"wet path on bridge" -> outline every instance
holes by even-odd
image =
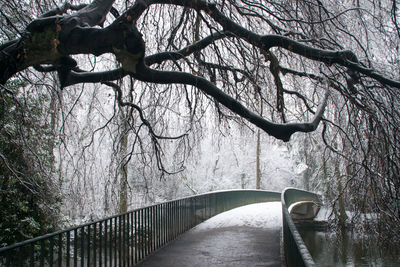
[[[275,216],[275,221],[280,218],[276,218],[276,207],[270,208],[264,206],[262,213],[259,212],[255,214],[251,210],[247,209],[247,215],[244,207],[236,209],[236,213],[231,211],[226,212],[227,215],[221,214],[201,224],[195,228],[178,237],[177,239],[150,256],[138,266],[143,267],[154,267],[158,266],[162,267],[217,266],[272,266],[281,267],[280,242],[280,235],[281,227],[275,222],[266,226],[259,223],[269,218]],[[238,217],[238,209],[242,209],[240,215]],[[260,204],[248,205],[253,207]],[[272,203],[261,203],[266,205]]]

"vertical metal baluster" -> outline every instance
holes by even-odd
[[[163,202],[160,206],[160,221],[161,235],[161,239],[160,246],[163,246],[164,244],[164,240],[165,234],[164,236],[165,230],[165,205]]]
[[[123,215],[120,215],[119,218],[119,234],[120,232],[119,241],[119,266],[124,267],[124,234]]]
[[[45,251],[43,250],[45,250],[44,246],[45,248],[44,240],[41,240],[40,243],[40,267],[44,267],[44,255]]]
[[[178,228],[178,234],[179,236],[182,232],[182,213],[181,204],[181,200],[179,200],[178,203],[178,221],[179,219]]]
[[[173,240],[174,236],[173,221],[174,217],[174,213],[173,202],[170,202],[170,228],[169,226],[170,230],[170,237],[169,242]]]
[[[91,225],[88,225],[87,227],[88,231],[87,236],[87,265],[88,267],[91,266],[90,261],[90,255],[91,257],[90,251],[91,235]]]
[[[195,198],[192,198],[192,203],[191,216],[192,220],[191,227],[194,227],[195,225],[196,218],[195,217],[196,202]]]
[[[161,245],[163,246],[165,243],[165,231],[166,233],[165,228],[166,223],[165,208],[165,203],[160,204],[162,205],[161,214],[161,218],[160,218],[162,226],[161,229],[162,227],[162,241]]]
[[[102,229],[103,221],[99,222],[99,249],[98,247],[99,253],[99,267],[103,266],[102,265],[102,248],[103,236]]]
[[[178,231],[177,225],[178,227],[178,216],[177,201],[175,201],[173,202],[174,212],[173,228],[174,230],[174,240],[177,236],[178,232],[177,229]]]
[[[188,220],[187,229],[190,229],[192,221],[191,211],[192,209],[192,198],[189,198],[188,201],[187,208],[187,212]]]
[[[210,194],[207,195],[207,200],[208,214],[208,218],[211,218],[211,206],[210,202],[211,204]]]
[[[96,221],[93,225],[93,265],[96,266],[97,264],[97,238],[98,240],[97,235],[97,224]]]
[[[171,240],[173,240],[175,236],[173,235],[175,235],[174,226],[175,213],[174,202],[171,202],[171,218],[170,222],[171,234]]]
[[[188,199],[187,208],[187,229],[190,229],[191,225],[191,212],[192,198],[190,198]]]
[[[146,232],[145,225],[145,220],[144,215],[145,217],[144,209],[141,209],[140,215],[141,215],[140,221],[142,232],[141,230],[142,249],[142,254],[141,261],[146,256],[145,253],[145,245],[146,247],[145,240],[145,230]]]
[[[185,199],[184,200],[183,208],[184,210],[184,229],[186,232],[187,228],[187,216],[188,218],[187,213],[187,202],[188,202],[187,198]]]
[[[70,257],[71,259],[70,250],[70,231],[67,231],[66,234],[66,267],[69,267],[70,265]]]
[[[127,214],[124,214],[122,218],[123,218],[123,266],[125,267],[127,263],[127,234],[126,230],[127,224],[126,222]]]
[[[142,213],[142,209],[138,210],[138,219],[137,223],[138,231],[138,261],[139,263],[142,258],[142,229],[142,219],[141,215]]]
[[[177,221],[176,215],[177,215],[176,201],[175,201],[172,203],[173,207],[173,219],[172,223],[173,231],[173,239],[175,239],[177,235],[176,227]]]
[[[177,227],[178,225],[177,230],[177,237],[181,232],[181,212],[180,205],[181,201],[179,199],[177,202],[177,214],[178,220]]]
[[[126,262],[126,266],[129,266],[130,264],[129,256],[130,254],[130,234],[129,236],[130,228],[130,217],[129,213],[126,213],[125,218],[125,234],[126,242],[125,240],[126,245],[125,252]]]
[[[130,212],[130,251],[129,262],[130,266],[133,266],[134,262],[134,230],[133,225],[134,222],[133,217],[134,213],[132,212]]]
[[[178,200],[177,203],[178,220],[178,236],[181,232],[181,224],[182,220],[181,219],[181,215],[182,215],[180,206],[181,204],[181,200]]]
[[[10,266],[11,262],[11,254],[7,254],[6,257],[5,267],[10,267],[11,265]]]
[[[77,253],[78,243],[78,234],[77,229],[74,229],[74,267],[77,267],[77,257],[78,251]]]
[[[205,220],[207,215],[206,210],[206,196],[203,196],[202,215],[203,213],[201,220],[202,221],[204,221]]]
[[[58,235],[58,267],[61,267],[62,265],[62,244],[63,246],[62,241],[62,233],[61,233],[59,234]]]
[[[168,203],[169,209],[169,213],[168,211],[169,216],[168,223],[168,229],[169,233],[168,237],[168,241],[169,243],[172,239],[172,203],[170,202]]]
[[[152,250],[152,238],[153,234],[152,229],[152,216],[151,207],[148,207],[147,210],[147,220],[148,238],[147,242],[148,244],[148,254],[150,254]]]
[[[131,225],[131,212],[130,212],[126,214],[127,218],[126,216],[127,229],[126,227],[127,234],[126,239],[127,237],[127,247],[126,251],[127,255],[127,266],[131,266],[131,231],[132,226]]]
[[[183,204],[183,200],[182,198],[179,202],[179,212],[180,216],[178,217],[180,217],[179,222],[180,220],[180,227],[179,234],[183,233],[184,232],[183,227],[183,210],[182,208]]]
[[[141,222],[141,226],[142,232],[141,230],[142,250],[142,254],[141,261],[146,256],[146,252],[145,235],[146,230],[145,223],[145,210],[143,209],[141,209],[141,216],[140,220]]]
[[[149,238],[151,234],[150,229],[150,212],[149,208],[147,208],[145,209],[146,217],[145,216],[146,226],[146,256],[149,255],[150,251],[150,246],[151,244]]]
[[[109,243],[110,245],[110,267],[113,265],[116,266],[116,262],[114,262],[115,260],[113,254],[113,246],[115,252],[115,249],[113,237],[113,232],[114,232],[114,236],[116,235],[115,232],[113,230],[115,227],[115,225],[113,229],[113,219],[110,219],[110,225],[109,229],[110,239]]]
[[[149,238],[151,234],[150,229],[150,212],[149,208],[147,208],[145,209],[146,215],[146,246],[146,256],[149,255],[150,251],[150,242]]]
[[[117,246],[118,232],[117,217],[115,217],[114,220],[114,234],[115,232],[114,237],[114,256],[115,266],[119,266],[117,265],[118,261],[118,255]]]
[[[165,228],[164,237],[164,244],[166,244],[168,239],[168,203],[165,203],[164,206],[164,230]]]
[[[168,229],[169,221],[169,203],[166,203],[165,206],[165,240],[164,244],[166,244],[168,241],[168,237],[169,233]]]
[[[23,246],[22,246],[18,248],[18,266],[21,267],[23,266]]]
[[[121,261],[122,259],[121,255],[122,253],[122,226],[121,228],[122,222],[121,223],[122,216],[118,216],[118,234],[119,232],[118,241],[118,251],[119,255],[118,253],[119,266],[123,266],[121,265],[122,261]]]
[[[167,217],[168,215],[167,224],[167,242],[170,242],[171,238],[171,204],[172,203],[168,202],[167,207]]]
[[[126,225],[125,218],[126,218],[125,214],[123,215],[122,216],[122,236],[123,240],[122,245],[122,262],[124,267],[126,266]]]
[[[134,214],[134,238],[135,254],[135,265],[138,261],[138,247],[137,232],[138,234],[137,228],[138,230],[137,225],[137,212],[135,209]]]
[[[156,212],[155,206],[152,206],[152,251],[155,251],[156,249],[156,220],[155,222],[156,217],[155,210]]]
[[[192,206],[193,206],[192,204],[193,200],[191,197],[189,200],[188,213],[188,217],[189,221],[187,222],[189,222],[188,227],[190,229],[192,225],[192,208],[193,210]]]
[[[157,213],[157,208],[155,207],[158,207],[154,205],[152,209],[153,209],[153,239],[153,250],[154,252],[157,248],[157,215],[156,211]]]
[[[172,219],[171,223],[172,231],[172,240],[176,239],[175,238],[176,232],[175,225],[176,227],[176,203],[174,200],[171,204],[172,208]]]
[[[107,255],[107,249],[109,245],[109,243],[107,239],[107,235],[108,223],[107,225],[108,220],[105,220],[104,225],[104,266],[106,267],[108,262]]]
[[[147,243],[148,225],[147,226],[148,219],[147,214],[147,210],[145,207],[143,210],[143,242],[144,246],[143,253],[144,253],[143,257],[144,259],[147,255]]]
[[[124,217],[124,221],[125,225],[124,227],[125,239],[125,250],[124,248],[125,254],[124,256],[125,260],[125,266],[128,266],[129,264],[129,230],[129,215],[127,212]]]
[[[84,244],[84,238],[85,234],[84,231],[84,227],[81,227],[81,254],[80,252],[81,260],[81,266],[84,266],[84,251],[85,253]]]
[[[187,231],[186,230],[186,199],[185,199],[181,202],[183,202],[182,205],[182,211],[183,219],[182,217],[183,223],[183,232]]]
[[[32,242],[30,245],[30,267],[34,267],[35,259],[34,255],[35,253],[35,247],[34,249],[35,242]]]
[[[146,246],[146,256],[149,255],[151,243],[149,238],[150,238],[151,233],[150,226],[151,221],[150,220],[151,215],[150,214],[150,210],[147,206],[147,208],[145,208],[145,216],[146,234],[146,242],[145,240]]]
[[[54,241],[53,237],[51,237],[49,238],[50,244],[49,250],[50,248],[49,255],[49,266],[52,267],[53,265],[53,257]]]
[[[136,211],[132,211],[132,217],[131,215],[132,225],[132,258],[133,266],[136,262],[136,224],[136,220],[135,215],[136,217]]]
[[[109,230],[109,245],[110,263],[110,267],[112,267],[112,266],[117,264],[115,262],[114,264],[113,251],[113,247],[114,243],[113,238],[113,220],[111,217],[110,221]]]
[[[151,245],[151,250],[153,253],[156,249],[157,238],[156,227],[156,206],[152,205],[154,206],[151,206],[151,240],[152,247]]]
[[[175,228],[176,234],[176,238],[179,234],[180,230],[180,217],[179,204],[179,200],[177,200],[175,201],[176,217]]]
[[[156,207],[157,221],[157,249],[160,248],[161,244],[161,216],[160,212],[161,208],[160,209],[161,205],[159,203]]]
[[[173,201],[172,203],[171,201],[172,213],[171,221],[172,233],[172,239],[171,239],[172,241],[175,237],[175,218],[176,214],[175,205],[175,201]]]

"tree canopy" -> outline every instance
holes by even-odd
[[[206,103],[212,103],[219,118],[232,119],[257,126],[273,137],[287,142],[295,132],[315,132],[322,121],[321,140],[328,151],[340,156],[342,160],[335,163],[339,172],[346,176],[340,187],[339,195],[349,192],[360,193],[356,206],[382,214],[388,232],[394,233],[390,226],[399,225],[400,203],[399,199],[400,185],[399,99],[400,81],[399,54],[400,32],[397,1],[367,0],[363,1],[297,0],[268,1],[226,0],[215,1],[199,0],[140,0],[134,1],[94,0],[86,4],[65,3],[43,0],[34,2],[10,1],[3,3],[1,9],[0,82],[2,90],[6,90],[9,82],[16,78],[49,77],[56,72],[59,89],[64,91],[81,84],[101,84],[99,88],[110,87],[114,89],[116,101],[120,107],[126,107],[137,114],[142,126],[147,129],[157,152],[160,140],[181,139],[194,130],[196,122],[202,118]],[[187,123],[175,131],[167,131],[157,114],[143,110],[147,105],[173,111]],[[145,105],[141,96],[135,99],[131,94],[140,88],[149,97]],[[36,11],[29,14],[29,9]]]
[[[315,130],[322,116],[326,103],[326,97],[322,100],[313,120],[308,123],[275,123],[260,116],[252,111],[230,94],[218,87],[213,72],[217,69],[240,73],[246,77],[249,73],[228,65],[209,62],[204,62],[207,47],[217,42],[228,42],[227,48],[237,43],[238,49],[257,49],[259,53],[266,53],[273,48],[279,48],[306,59],[320,62],[330,69],[338,69],[344,77],[352,86],[370,81],[377,83],[381,86],[399,88],[400,84],[397,78],[374,69],[368,56],[361,62],[353,51],[346,50],[331,36],[325,41],[323,35],[307,40],[308,36],[304,33],[282,28],[287,24],[308,25],[311,31],[315,31],[313,25],[331,24],[344,34],[352,35],[337,24],[341,14],[333,14],[321,2],[271,3],[260,4],[246,1],[213,3],[206,1],[137,1],[131,4],[120,14],[113,6],[114,0],[96,0],[87,5],[74,6],[67,4],[47,12],[32,21],[19,33],[21,37],[5,42],[1,47],[1,84],[5,84],[13,75],[30,67],[35,67],[39,71],[57,71],[61,87],[88,82],[108,82],[129,75],[139,81],[164,84],[181,84],[194,86],[233,112],[253,123],[274,137],[287,141],[294,132],[309,132]],[[162,24],[171,29],[166,48],[178,47],[148,55],[142,33],[138,30],[138,26],[145,31],[147,25],[140,20],[149,15],[152,6],[164,5],[170,8],[182,7],[181,21],[177,25],[167,20],[164,13],[160,13],[160,18],[153,14],[152,20],[166,20]],[[123,67],[117,69],[100,72],[82,70],[71,56],[85,54],[100,56],[107,53],[114,54]],[[197,65],[208,68],[208,76],[196,75],[183,71],[156,69],[150,66],[170,60],[177,62],[187,59],[192,56]],[[198,18],[196,23],[205,28],[200,31],[199,25],[194,25],[195,38],[182,43],[189,29],[181,28],[189,9],[197,13]],[[307,21],[295,10],[287,9],[292,5],[309,9],[311,19],[317,21]],[[103,26],[109,12],[116,16],[110,24],[102,28],[95,26]],[[282,18],[273,14],[279,9],[286,11],[289,18]],[[249,21],[245,24],[254,25],[249,29],[239,24],[241,17]],[[364,12],[360,6],[355,10],[346,10],[341,12]],[[260,27],[259,31],[253,29],[257,23]],[[202,36],[206,31],[210,32],[208,36]],[[270,29],[264,35],[267,25]],[[324,87],[330,87],[327,80]],[[284,108],[280,102],[278,109]],[[272,74],[274,65],[270,64]],[[75,11],[68,14],[68,10]]]

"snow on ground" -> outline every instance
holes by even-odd
[[[194,228],[193,231],[200,231],[218,228],[231,227],[243,226],[261,228],[280,228],[282,224],[282,209],[281,202],[268,202],[264,203],[258,203],[236,208],[219,214],[205,221]]]
[[[333,215],[333,211],[331,206],[322,206],[319,211],[317,215],[314,219],[316,221],[327,221],[329,220],[331,215]],[[350,221],[356,216],[360,216],[361,220],[376,220],[378,217],[379,216],[375,213],[362,213],[358,215],[351,211],[346,211],[347,219],[349,221]]]

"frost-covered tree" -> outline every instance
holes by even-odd
[[[400,188],[399,169],[399,87],[399,47],[400,33],[397,1],[366,0],[362,1],[301,0],[263,1],[231,0],[227,1],[145,0],[132,1],[96,0],[86,4],[58,3],[44,0],[32,2],[2,1],[0,24],[3,35],[0,50],[0,84],[5,85],[11,77],[53,72],[57,73],[60,86],[65,92],[82,84],[97,84],[97,90],[114,90],[116,103],[121,107],[129,109],[136,117],[131,138],[146,129],[154,155],[143,154],[147,165],[153,163],[164,173],[168,172],[164,165],[162,147],[169,141],[183,142],[179,148],[184,156],[190,149],[191,134],[197,129],[204,114],[212,106],[222,124],[229,120],[258,127],[275,138],[288,142],[295,132],[314,132],[322,121],[321,140],[327,149],[340,156],[339,169],[347,166],[346,178],[340,191],[351,190],[355,208],[380,214],[381,223],[378,228],[398,236],[398,231],[400,206],[398,193]],[[34,6],[37,16],[26,11]],[[138,97],[128,97],[133,91]],[[120,65],[115,68],[114,57]]]
[[[10,245],[36,236],[45,234],[56,229],[59,215],[59,192],[49,178],[52,176],[51,169],[53,162],[52,151],[54,136],[50,125],[45,122],[44,117],[45,109],[41,109],[48,100],[46,93],[42,91],[38,92],[33,87],[18,80],[13,79],[0,94],[0,213],[1,220],[0,225],[0,246]]]

